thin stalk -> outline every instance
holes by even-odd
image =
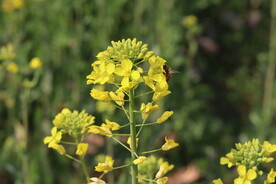
[[[141,154],[146,154],[155,152],[163,150],[160,148],[158,149],[157,149],[149,151],[142,152]]]
[[[114,149],[112,140],[108,138],[106,138],[107,144],[107,151],[108,155],[112,157],[113,159],[114,155]],[[108,183],[114,183],[114,172],[109,172],[108,174],[107,172],[107,177]]]
[[[86,165],[83,157],[81,157],[80,160],[82,166],[86,179],[87,182],[91,181],[90,180],[88,172],[87,167]]]
[[[131,149],[129,148],[117,139],[113,137],[112,138],[112,139],[119,143],[121,145],[129,151],[131,152]],[[136,156],[138,157],[137,154]]]
[[[65,156],[79,163],[81,163],[81,161],[79,159],[75,158],[68,154],[65,154]]]
[[[29,88],[24,88],[22,99],[22,120],[24,129],[25,139],[25,145],[24,150],[26,154],[25,154],[23,159],[22,162],[23,162],[22,165],[23,168],[22,169],[24,180],[24,184],[28,184],[29,182],[29,164],[27,155],[28,151],[28,132],[29,126],[28,117],[29,109],[28,111],[28,106],[30,90]]]
[[[272,100],[272,96],[274,79],[275,74],[276,58],[276,0],[272,0],[271,3],[272,3],[271,8],[271,18],[270,37],[269,55],[269,59],[266,74],[264,89],[263,103],[264,117],[267,126],[271,121],[272,117],[272,103],[271,105]]]
[[[137,153],[136,155],[137,150],[136,145],[136,125],[134,121],[134,89],[131,89],[129,93],[129,101],[130,99],[129,106],[129,113],[130,129],[131,147],[131,162],[133,162],[137,157]],[[133,164],[131,167],[132,183],[133,184],[137,184],[138,182],[138,177],[137,179],[138,173],[138,169],[137,165]]]

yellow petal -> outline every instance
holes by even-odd
[[[157,119],[157,123],[161,124],[162,123],[166,121],[171,115],[172,117],[173,111],[165,111],[161,116],[161,117]]]

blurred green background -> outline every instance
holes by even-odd
[[[79,110],[83,109],[96,116],[96,122],[100,124],[105,115],[113,116],[117,120],[121,119],[110,112],[100,112],[99,106],[89,95],[91,87],[86,85],[86,77],[91,71],[91,64],[98,52],[105,50],[112,40],[116,41],[126,38],[135,38],[149,45],[149,49],[166,59],[171,68],[180,72],[172,77],[169,82],[171,93],[160,104],[163,110],[172,110],[176,113],[164,125],[145,131],[142,141],[150,148],[160,146],[160,141],[166,136],[175,137],[180,144],[177,149],[156,155],[163,157],[176,167],[169,173],[170,184],[182,184],[187,183],[206,184],[219,177],[230,183],[235,173],[219,164],[219,158],[231,150],[235,142],[243,142],[255,137],[276,144],[275,123],[275,111],[276,93],[274,76],[275,68],[276,23],[275,0],[258,0],[238,1],[216,0],[135,0],[131,1],[121,0],[1,0],[0,19],[0,94],[0,184],[23,183],[32,183],[51,184],[84,183],[83,175],[79,165],[49,149],[43,143],[43,138],[50,134],[51,122],[56,114],[64,107]],[[39,57],[43,63],[36,86],[30,88],[26,87],[26,82],[37,75],[27,67],[29,62],[33,57]],[[95,140],[97,149],[89,155],[88,163],[93,167],[95,154],[106,153],[105,147]],[[117,144],[113,154],[119,161],[128,158],[128,153],[120,154],[122,149]],[[125,184],[125,174],[116,173],[116,183]],[[15,56],[7,57],[7,44],[13,45]],[[14,73],[8,70],[8,65],[15,62],[20,71]]]

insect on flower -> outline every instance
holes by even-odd
[[[169,81],[172,76],[173,73],[180,73],[177,71],[172,69],[167,65],[163,65],[163,69],[165,70],[164,76],[165,75],[167,83]]]

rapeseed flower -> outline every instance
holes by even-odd
[[[19,70],[19,68],[17,64],[13,62],[11,64],[10,62],[7,66],[7,71],[11,73],[17,73]]]
[[[83,157],[84,156],[85,156],[89,145],[86,143],[80,143],[77,145],[77,149],[76,154]]]
[[[166,111],[161,115],[162,116],[157,119],[157,123],[160,124],[166,121],[169,117],[173,115],[173,111]]]
[[[109,92],[105,91],[101,91],[93,88],[91,91],[90,95],[95,99],[103,102],[108,102],[112,100],[109,94]]]
[[[115,93],[112,91],[108,93],[110,94],[109,95],[111,98],[117,105],[122,106],[124,105],[124,100],[125,94],[123,92],[119,92]]]
[[[275,182],[276,175],[276,171],[274,171],[273,167],[267,176],[267,178],[264,182],[264,184],[271,184]]]
[[[113,166],[114,160],[113,161],[112,157],[108,156],[105,157],[105,162],[103,163],[98,163],[98,164],[95,168],[96,171],[99,172],[104,172],[106,173],[112,170],[113,170]]]
[[[197,17],[193,15],[188,15],[190,16],[187,16],[183,19],[182,24],[185,26],[183,27],[190,28],[197,24]]]
[[[87,184],[106,184],[106,182],[96,177],[93,177],[89,179],[92,181]]]
[[[42,62],[39,57],[34,57],[30,62],[29,64],[30,68],[34,69],[38,69],[42,67]]]
[[[150,113],[156,110],[157,108],[158,110],[158,106],[157,104],[153,105],[151,104],[153,103],[148,103],[146,104],[142,103],[141,106],[140,111],[141,109],[142,114],[142,118],[145,119],[147,119]]]
[[[168,177],[165,177],[157,179],[156,183],[157,181],[157,184],[166,184],[168,181]]]
[[[234,180],[234,184],[251,184],[251,181],[255,179],[257,176],[257,175],[256,171],[252,169],[246,170],[246,166],[242,165],[239,165],[237,171],[238,171],[239,177]]]
[[[165,75],[164,65],[167,61],[162,58],[154,55],[153,51],[148,51],[147,45],[139,41],[128,39],[116,42],[111,42],[112,46],[108,47],[105,51],[100,52],[97,56],[97,60],[92,64],[92,70],[91,74],[87,76],[87,84],[98,84],[102,85],[107,84],[113,84],[117,89],[111,93],[105,92],[101,93],[98,91],[91,91],[91,95],[94,99],[102,101],[109,102],[112,98],[120,107],[124,104],[122,100],[123,96],[118,96],[120,92],[128,93],[131,89],[136,88],[139,84],[144,82],[149,87],[154,91],[153,96],[153,100],[156,101],[169,94],[168,86]],[[143,70],[141,64],[145,62],[149,63],[144,65],[148,67],[147,72]]]
[[[148,157],[143,156],[139,156],[138,158],[133,161],[133,162],[135,165],[143,163],[147,158]]]
[[[162,146],[162,150],[165,151],[172,149],[180,145],[173,140],[174,139],[167,139],[167,137],[165,137],[165,144]]]
[[[248,141],[243,144],[239,143],[236,144],[236,149],[232,149],[231,152],[227,153],[225,157],[221,157],[220,162],[223,165],[227,163],[228,167],[243,165],[250,169],[253,168],[257,167],[260,163],[265,162],[265,163],[270,162],[274,159],[273,158],[269,156],[274,152],[276,151],[276,145],[273,145],[266,141],[263,142],[263,144],[260,144],[258,139],[253,139],[252,141]],[[260,173],[262,172],[258,170]]]
[[[69,135],[74,136],[87,133],[89,128],[94,122],[95,117],[88,114],[84,110],[80,112],[76,111],[77,110],[71,111],[67,108],[64,108],[60,113],[56,115],[54,121],[53,119],[53,124],[58,128],[64,133],[68,133]]]
[[[215,184],[223,184],[222,180],[219,178],[215,180],[213,180],[213,183]]]
[[[106,119],[105,122],[107,123],[103,123],[101,126],[93,125],[89,127],[89,132],[91,133],[98,134],[110,137],[112,137],[112,132],[111,130],[115,131],[116,130],[120,129],[121,127],[118,123],[114,122],[112,122]]]
[[[65,154],[65,150],[63,146],[59,144],[62,137],[62,133],[61,131],[57,131],[57,127],[53,127],[51,131],[51,136],[48,136],[44,138],[44,144],[48,144],[48,147],[51,148],[55,149],[57,151],[61,154]]]
[[[160,178],[164,176],[166,174],[175,167],[174,166],[174,165],[171,164],[171,166],[168,162],[165,162],[161,163],[161,164],[158,171],[155,176],[155,178]]]
[[[3,0],[2,3],[2,9],[7,12],[11,12],[15,10],[16,9],[20,9],[24,7],[24,1],[22,0]]]

